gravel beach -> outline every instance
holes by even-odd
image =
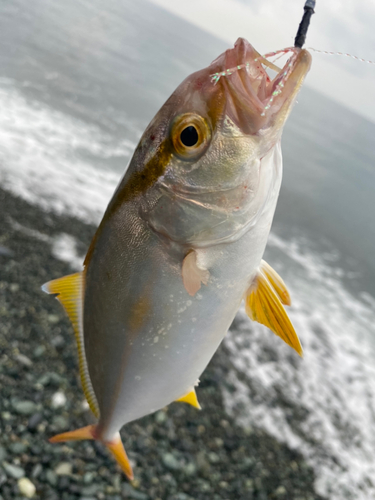
[[[46,281],[73,272],[71,265],[54,256],[53,242],[67,235],[75,239],[78,254],[83,256],[95,229],[74,218],[47,213],[0,189],[0,488],[0,500],[31,498],[51,500],[68,499],[91,500],[98,499],[119,500],[123,498],[138,500],[225,500],[232,499],[323,500],[314,490],[314,473],[300,455],[256,428],[239,428],[224,409],[220,388],[226,381],[229,361],[223,346],[219,349],[202,377],[197,393],[203,409],[199,411],[184,404],[175,403],[156,413],[126,426],[122,432],[123,441],[134,468],[135,480],[130,484],[101,445],[93,442],[81,442],[64,445],[50,444],[47,438],[56,433],[81,427],[93,421],[85,403],[80,385],[75,344],[72,329],[60,305],[41,291],[40,286]]]

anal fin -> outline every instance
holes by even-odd
[[[201,409],[194,387],[193,389],[180,398],[175,401],[178,402],[184,402],[189,404],[198,409]]]
[[[290,296],[283,281],[277,273],[263,260],[254,279],[246,294],[245,301],[245,306],[248,316],[254,321],[261,323],[269,328],[290,346],[302,357],[303,351],[299,339],[289,318],[282,304],[290,304]]]

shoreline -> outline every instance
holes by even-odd
[[[51,445],[47,438],[56,433],[90,424],[92,417],[86,407],[79,379],[75,342],[71,326],[58,302],[41,291],[40,287],[44,282],[73,272],[71,265],[54,257],[52,241],[62,235],[71,235],[76,242],[77,252],[84,256],[96,227],[69,216],[48,213],[0,188],[0,402],[0,500],[22,499],[17,483],[24,474],[36,487],[35,498],[54,500],[132,499],[137,500],[263,500],[267,499],[304,500],[325,500],[314,491],[314,472],[301,455],[259,429],[242,429],[225,411],[219,386],[226,383],[229,359],[222,344],[201,378],[197,393],[203,409],[199,411],[184,404],[174,403],[165,409],[127,425],[121,432],[126,450],[134,465],[135,481],[131,485],[100,444],[86,441],[64,445]]]

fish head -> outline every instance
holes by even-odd
[[[307,50],[293,49],[292,56],[272,80],[264,67],[270,64],[245,40],[240,37],[233,48],[222,54],[206,68],[190,75],[175,91],[149,125],[140,142],[124,180],[128,190],[127,197],[141,195],[141,213],[154,230],[177,242],[202,247],[237,238],[246,230],[261,212],[274,180],[270,172],[274,167],[261,167],[263,158],[272,157],[268,164],[280,161],[280,155],[272,156],[293,103],[310,66],[311,58]],[[277,174],[281,178],[281,167]]]

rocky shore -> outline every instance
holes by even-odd
[[[95,228],[71,217],[47,213],[0,189],[0,500],[35,498],[50,500],[132,499],[137,500],[325,500],[314,492],[314,474],[302,457],[260,430],[239,428],[224,409],[220,386],[226,383],[229,362],[223,345],[218,351],[202,377],[197,393],[203,409],[199,411],[184,404],[176,403],[154,414],[126,426],[122,435],[128,454],[134,466],[135,480],[130,484],[101,445],[93,442],[81,442],[64,445],[50,444],[47,438],[55,433],[77,428],[93,421],[85,403],[79,380],[75,343],[71,327],[58,302],[41,291],[40,286],[46,281],[73,272],[70,264],[54,256],[53,242],[65,235],[74,237],[79,255],[84,255]]]

